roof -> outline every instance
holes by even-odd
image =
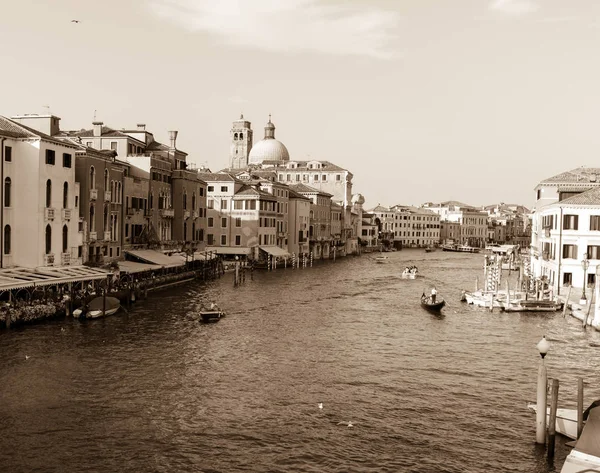
[[[276,170],[280,171],[285,168],[283,166],[290,171],[294,171],[298,169],[312,171],[347,171],[347,169],[341,167],[328,161],[324,160],[311,160],[303,161],[291,160],[290,163],[296,163],[298,167],[291,169],[287,168],[288,163],[286,163]],[[314,163],[317,162],[321,164],[321,168],[315,168],[309,169],[308,166],[309,163]]]
[[[260,190],[250,186],[245,186],[241,189],[235,193],[234,198],[238,196],[252,196],[265,197],[271,200],[277,200],[273,195],[265,191]]]
[[[314,188],[302,183],[297,183],[299,184],[290,184],[288,187],[293,190],[299,193],[303,194],[318,194],[330,197],[334,195],[319,190],[319,189]]]
[[[234,182],[238,180],[229,174],[225,173],[207,173],[199,172],[198,174],[200,178],[206,182],[223,182],[221,181]]]
[[[131,261],[119,261],[118,264],[120,271],[126,273],[137,273],[150,270],[158,269],[162,266],[153,264],[142,263]]]
[[[298,199],[310,201],[311,199],[290,188],[289,191],[289,198],[292,199]]]
[[[289,256],[289,254],[286,250],[281,248],[277,246],[260,246],[260,249],[273,256],[278,257],[284,257]]]
[[[245,247],[233,247],[227,246],[225,247],[206,247],[205,252],[206,253],[216,252],[218,254],[249,255],[251,252],[251,248]]]
[[[592,168],[580,167],[569,171],[566,171],[541,181],[536,187],[543,185],[572,184],[576,183],[597,185],[600,180],[600,168]]]
[[[2,116],[0,116],[0,134],[13,138],[22,139],[42,139],[42,140],[69,147],[74,147],[75,145],[71,143],[67,143],[64,141],[33,129]]]
[[[166,268],[171,267],[181,266],[186,262],[182,258],[174,256],[169,256],[161,252],[153,250],[125,250],[124,253],[144,262]]]
[[[106,137],[125,138],[136,141],[145,146],[146,143],[132,136],[121,131],[110,128],[111,127],[101,126],[101,137]],[[74,136],[86,138],[94,138],[94,130],[92,129],[87,130],[85,129],[80,130],[64,131],[63,133],[69,136]]]
[[[28,268],[20,267],[0,269],[0,291],[27,287],[44,286],[70,282],[104,279],[111,273],[97,268],[92,268],[85,266],[66,266],[62,267],[50,267]]]
[[[600,187],[596,187],[591,189],[553,204],[552,205],[553,207],[557,207],[573,205],[590,206],[600,206]]]
[[[253,145],[248,156],[248,162],[251,164],[257,164],[266,161],[275,161],[277,162],[289,160],[289,152],[283,143],[273,138],[266,138]]]

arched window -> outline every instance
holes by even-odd
[[[195,223],[193,220],[192,227],[191,240],[196,240],[196,232]]]
[[[238,135],[236,132],[234,135],[234,140],[237,140],[238,139]]]
[[[49,224],[46,226],[45,233],[45,251],[46,255],[51,253],[52,243],[52,234],[51,227]]]
[[[192,195],[192,210],[195,210],[196,208],[196,198],[195,191]]]
[[[11,180],[9,177],[5,178],[4,187],[4,206],[6,207],[10,207],[11,205]]]
[[[183,209],[186,210],[187,208],[187,195],[184,191],[183,198]]]
[[[104,208],[104,213],[103,224],[104,232],[108,231],[109,227],[108,228],[109,223],[108,218],[108,208],[106,205]]]
[[[66,181],[63,186],[63,208],[68,208],[68,184]]]
[[[67,253],[68,249],[68,229],[67,225],[64,225],[62,231],[62,251],[63,253]]]
[[[104,172],[104,191],[110,190],[109,189],[109,174],[108,169],[105,169]]]
[[[52,184],[50,179],[48,179],[46,185],[46,208],[50,208],[51,207],[52,193]]]
[[[95,179],[96,173],[95,175],[95,170],[94,166],[91,166],[90,169],[90,188],[92,189],[96,189],[96,184]]]
[[[239,135],[239,139],[242,140],[243,138],[243,133],[240,133]]]
[[[118,189],[117,194],[117,203],[122,203],[122,185],[120,182],[116,184]]]
[[[116,194],[115,183],[114,181],[110,181],[110,201],[112,202],[116,202]]]
[[[187,241],[187,225],[186,221],[184,221],[183,226],[183,240],[186,241]]]
[[[4,254],[8,256],[11,252],[11,229],[10,225],[5,225],[4,230]]]
[[[95,208],[93,204],[90,205],[89,218],[90,218],[89,222],[89,226],[90,230],[88,231],[94,232],[96,227],[95,220]]]

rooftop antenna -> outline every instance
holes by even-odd
[[[97,110],[94,110],[94,112],[93,121],[96,122],[96,114]]]

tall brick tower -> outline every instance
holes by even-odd
[[[230,160],[229,165],[230,169],[245,169],[248,165],[248,157],[253,144],[253,133],[251,127],[251,122],[244,120],[243,113],[238,120],[234,121],[230,134],[231,138],[230,153]]]

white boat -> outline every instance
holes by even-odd
[[[560,473],[600,472],[600,407],[595,407],[589,410],[589,415],[581,435],[574,448],[566,458]]]
[[[577,438],[577,409],[557,408],[555,429],[557,433],[574,440]],[[527,408],[533,412],[537,412],[537,403],[528,403]],[[547,409],[546,423],[549,424],[550,410],[550,406]]]
[[[404,279],[416,279],[417,277],[418,271],[416,267],[414,268],[407,268],[402,272],[401,277]]]
[[[120,300],[114,297],[106,296],[104,302],[103,297],[97,297],[91,300],[87,307],[85,314],[85,318],[97,318],[102,316],[106,316],[115,314],[120,308]]]

